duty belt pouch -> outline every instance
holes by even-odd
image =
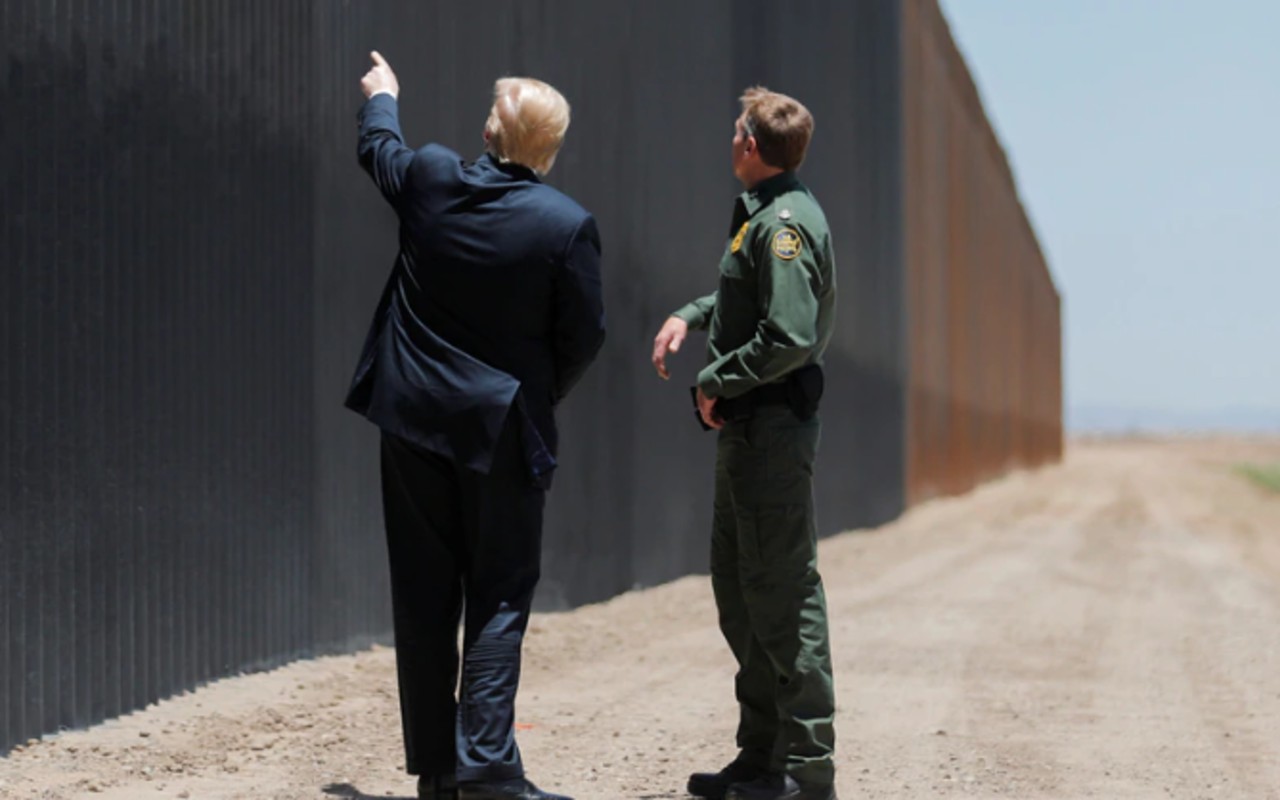
[[[796,370],[788,376],[788,404],[795,415],[802,420],[808,420],[816,414],[824,391],[824,375],[821,365],[811,364]]]

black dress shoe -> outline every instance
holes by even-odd
[[[531,782],[524,778],[519,778],[498,782],[465,782],[458,785],[458,800],[573,800],[569,797],[545,792],[539,789]]]
[[[833,786],[816,786],[800,784],[792,776],[772,774],[749,782],[737,783],[730,786],[725,796],[725,800],[838,800]]]
[[[418,800],[457,800],[457,784],[454,775],[444,775],[442,776],[419,776],[417,786]]]
[[[736,759],[717,773],[695,773],[690,776],[686,789],[690,795],[711,800],[723,800],[729,787],[735,783],[746,783],[766,775],[768,771]]]

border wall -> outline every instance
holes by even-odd
[[[82,0],[13,0],[0,5],[0,459],[0,754],[29,738],[110,718],[216,678],[389,639],[390,619],[373,428],[342,408],[343,393],[395,247],[395,220],[355,162],[355,114],[369,49],[381,49],[401,75],[404,130],[413,145],[435,140],[474,157],[494,77],[531,73],[560,87],[575,106],[571,135],[550,179],[597,214],[604,242],[609,338],[597,364],[561,410],[563,467],[549,501],[540,608],[565,608],[706,569],[714,446],[696,427],[685,390],[701,361],[697,338],[675,360],[672,382],[656,381],[647,360],[652,337],[668,312],[712,287],[735,192],[728,151],[740,89],[759,83],[803,98],[819,122],[803,177],[823,203],[834,229],[841,295],[837,333],[832,343],[817,491],[823,534],[887,522],[912,502],[1061,454],[1059,302],[1001,154],[933,0],[800,0],[781,15],[759,0],[627,3],[533,0],[472,4],[429,2]]]

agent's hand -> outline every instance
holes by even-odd
[[[665,363],[666,355],[670,353],[674,354],[678,351],[688,332],[688,326],[686,322],[678,317],[673,316],[668,318],[655,338],[652,355],[652,362],[659,376],[665,380],[669,379],[669,373]]]
[[[704,423],[708,426],[714,429],[721,429],[724,423],[722,419],[716,414],[715,409],[716,400],[712,398],[708,398],[699,387],[696,396],[697,404],[699,413]]]
[[[367,99],[375,94],[383,92],[391,94],[393,98],[398,98],[400,88],[395,74],[385,59],[376,51],[372,51],[370,55],[374,66],[361,78],[361,88]]]

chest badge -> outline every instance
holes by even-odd
[[[737,253],[740,249],[749,226],[749,222],[745,222],[741,227],[733,239],[731,245],[731,253]]]
[[[792,260],[800,254],[802,246],[800,237],[797,232],[789,228],[785,228],[777,233],[773,238],[772,247],[773,253],[779,258],[787,261]]]

